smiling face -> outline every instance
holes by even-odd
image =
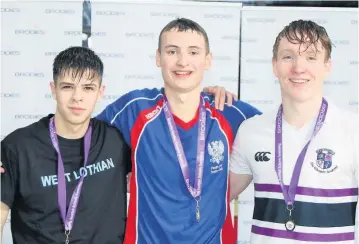
[[[305,102],[314,99],[322,98],[324,80],[331,69],[331,52],[332,44],[324,27],[320,26],[314,22],[309,20],[297,20],[292,22],[281,31],[277,37],[273,49],[273,57],[272,62],[274,75],[279,79],[283,98],[287,100],[298,102]]]
[[[282,92],[282,96],[286,97],[299,102],[303,102],[312,99],[313,97],[322,96],[323,86],[323,82],[331,68],[331,61],[326,59],[326,52],[321,43],[317,44],[317,51],[313,44],[309,46],[290,43],[287,38],[282,38],[279,44],[277,58],[273,60],[273,71],[275,75],[279,79]]]
[[[192,30],[180,31],[176,28],[169,31],[162,32],[160,46],[156,54],[156,65],[161,68],[163,79],[166,87],[178,92],[188,92],[193,90],[199,88],[205,71],[210,68],[212,55],[207,51],[207,44],[205,38],[201,33]]]

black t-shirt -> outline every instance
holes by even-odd
[[[121,134],[116,128],[112,127],[101,121],[92,118],[93,128],[90,151],[87,166],[83,169],[84,147],[84,139],[67,139],[58,137],[61,155],[64,163],[66,188],[67,192],[67,208],[74,190],[80,177],[80,170],[85,176],[76,214],[70,237],[70,244],[102,244],[123,243],[127,214],[126,175],[130,169],[130,149],[125,143]],[[5,172],[1,178],[1,201],[11,208],[11,227],[14,244],[49,244],[65,242],[64,225],[60,216],[57,193],[57,172],[58,158],[49,135],[49,119],[54,115],[50,115],[26,127],[18,129],[7,136],[1,143],[1,158]]]

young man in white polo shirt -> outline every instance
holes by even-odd
[[[255,204],[252,229],[251,244],[334,243],[355,243],[355,233],[359,227],[354,225],[358,198],[358,129],[357,116],[341,110],[323,97],[323,81],[331,68],[331,42],[324,28],[311,21],[298,20],[292,22],[281,31],[276,39],[273,49],[273,72],[280,82],[282,98],[282,104],[276,111],[251,118],[243,122],[238,131],[233,147],[231,162],[231,198],[237,197],[253,180],[255,188]]]

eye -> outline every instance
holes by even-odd
[[[94,88],[92,87],[85,87],[85,90],[90,91],[94,90]]]
[[[312,56],[311,56],[307,58],[311,61],[315,61],[316,59],[316,57]]]
[[[288,55],[287,55],[282,58],[286,60],[293,59],[293,57]]]
[[[194,51],[190,52],[190,54],[194,56],[194,55],[198,55],[198,52]]]
[[[72,89],[72,86],[70,86],[66,85],[68,86],[64,86],[61,88],[67,90]]]
[[[166,54],[173,55],[177,52],[174,50],[170,50],[166,52],[168,53]]]

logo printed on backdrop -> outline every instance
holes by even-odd
[[[125,16],[126,14],[126,12],[114,11],[108,10],[104,10],[102,11],[96,11],[95,15],[96,13],[96,15],[107,16]]]
[[[8,56],[17,56],[21,54],[21,52],[19,51],[11,50],[7,50],[5,51],[1,51],[1,55]]]
[[[40,72],[15,72],[14,76],[19,77],[44,77],[44,73]]]
[[[64,35],[67,36],[77,36],[85,34],[81,31],[64,31]],[[91,36],[106,36],[106,32],[91,32]]]
[[[45,33],[45,31],[43,30],[38,30],[22,29],[16,29],[15,32],[16,35],[44,35]]]
[[[243,43],[256,43],[258,40],[254,38],[243,38],[242,36],[241,41]]]
[[[326,80],[328,81],[324,81],[324,85],[349,85],[350,83],[350,81],[341,80],[343,81],[337,80],[339,81],[335,80]]]
[[[126,75],[123,77],[127,80],[130,79],[145,80],[154,80],[155,78],[155,76],[151,75],[141,75],[129,74],[131,75]]]
[[[351,20],[351,24],[357,25],[358,24],[358,20]]]
[[[119,98],[121,96],[119,95],[104,95],[102,99],[105,100],[115,100]]]
[[[238,80],[238,77],[236,77],[232,76],[234,77],[230,76],[226,76],[224,77],[220,77],[220,81],[223,82],[238,82],[239,78]]]
[[[350,41],[348,40],[333,40],[333,44],[336,45],[349,45],[350,43]]]
[[[311,20],[318,24],[319,25],[327,24],[329,22],[327,20],[323,19],[309,19]]]
[[[15,117],[15,119],[33,120],[38,120],[46,116],[44,115],[28,114],[17,114],[13,117]]]
[[[358,106],[358,100],[350,100],[349,103],[350,106]]]
[[[55,56],[59,54],[59,52],[45,52],[45,56]]]
[[[0,12],[3,13],[18,13],[22,11],[18,8],[0,8]]]
[[[97,53],[98,56],[102,58],[124,58],[125,56],[125,54],[123,53]]]
[[[233,15],[229,14],[204,14],[204,18],[210,19],[208,18],[217,19],[232,19],[233,17]]]
[[[249,23],[274,23],[276,22],[276,18],[262,18],[252,17],[248,17],[250,18],[245,18],[245,21]]]
[[[75,11],[70,9],[46,9],[45,12],[47,14],[75,14]]]
[[[166,17],[177,18],[181,16],[177,13],[161,12],[150,12],[150,16],[155,17]]]
[[[47,93],[43,96],[47,99],[52,99],[52,94],[51,93]]]
[[[11,98],[20,98],[20,93],[1,93],[1,98],[6,98],[4,99]]]
[[[150,33],[134,32],[127,32],[126,31],[125,36],[129,38],[131,37],[146,38],[154,38],[156,36],[155,33]]]
[[[242,84],[252,84],[256,83],[256,80],[254,79],[241,79],[240,82]]]
[[[358,65],[359,63],[359,61],[357,60],[353,60],[349,61],[349,64],[352,65]]]

